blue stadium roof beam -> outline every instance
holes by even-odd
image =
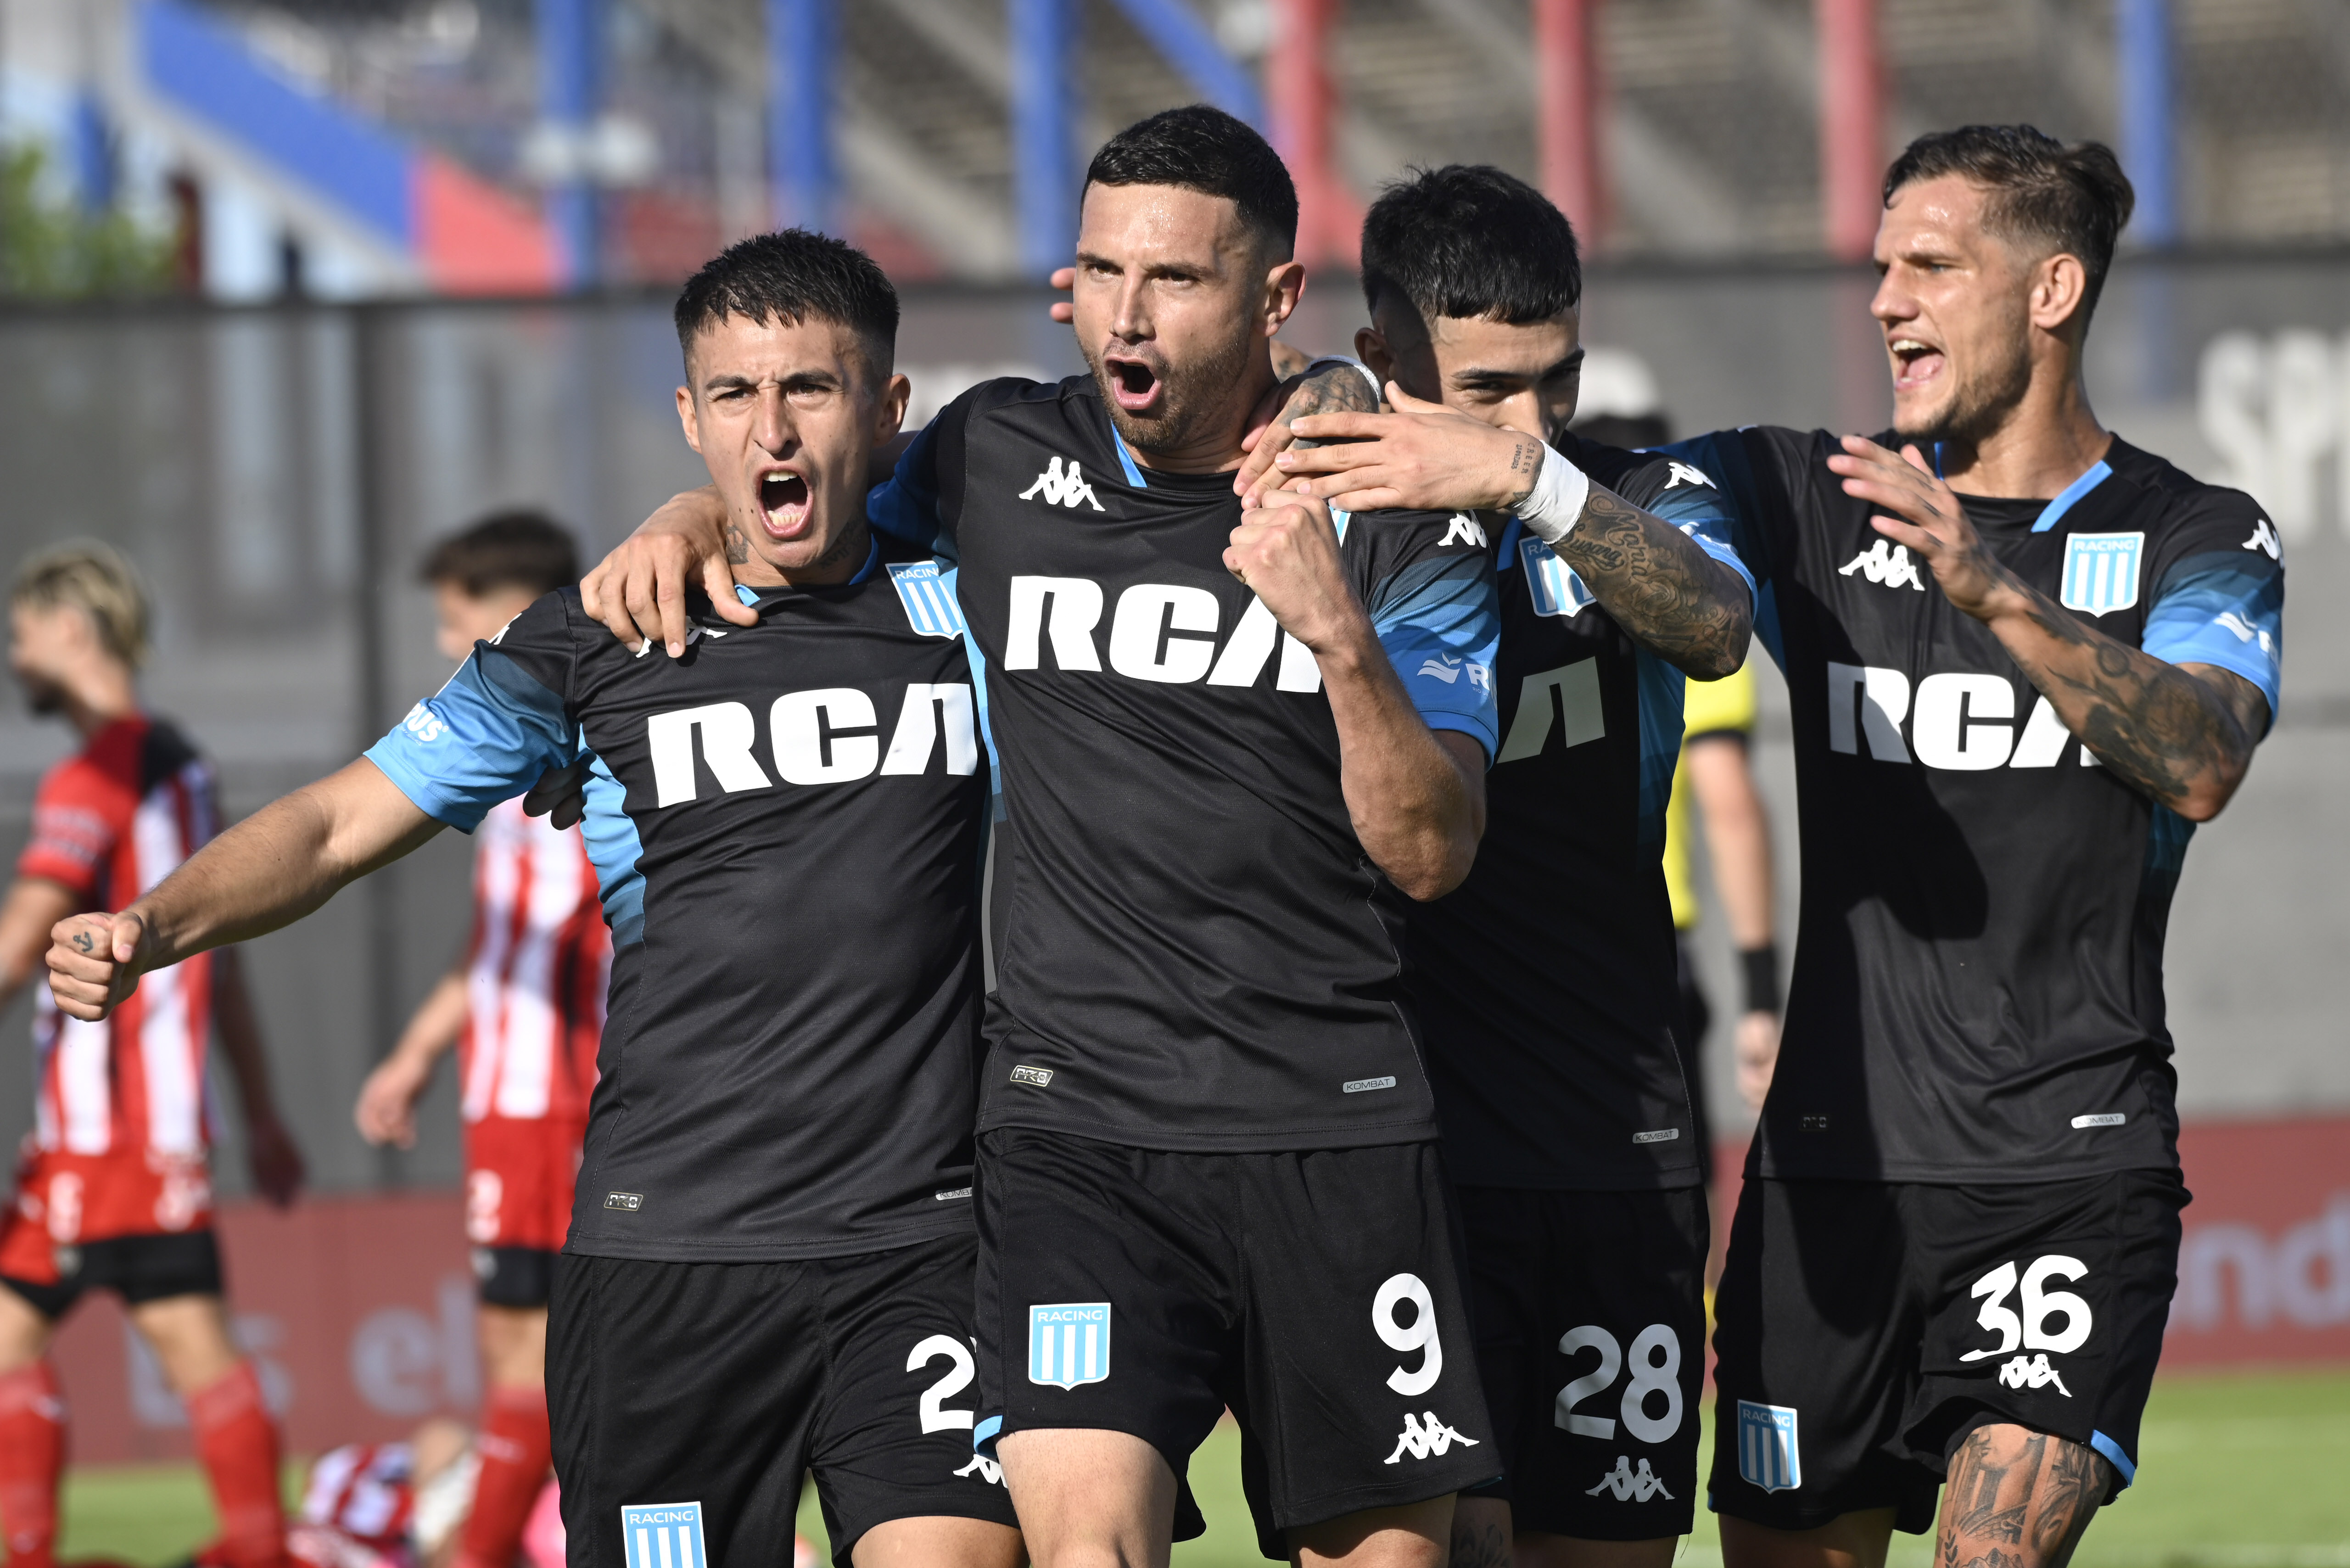
[[[1251,71],[1222,51],[1211,32],[1182,0],[1116,0],[1119,9],[1170,65],[1187,78],[1205,100],[1263,130],[1265,127],[1262,93]]]
[[[1008,0],[1007,17],[1011,60],[1013,143],[1017,222],[1022,265],[1032,282],[1071,262],[1077,223],[1077,170],[1075,158],[1073,61],[1081,11],[1078,0]]]
[[[2147,245],[2167,245],[2179,239],[2176,151],[2176,88],[2170,0],[2117,0],[2116,14],[2116,73],[2121,153],[2137,197],[2130,236]]]
[[[600,108],[603,37],[601,0],[535,0],[541,122],[565,151],[563,172],[546,190],[546,213],[558,240],[565,282],[575,288],[595,285],[601,274],[601,202],[590,174],[587,153]]]
[[[832,140],[832,82],[836,73],[838,33],[834,0],[766,0],[765,15],[768,63],[767,138],[769,175],[777,224],[838,234],[838,181]]]

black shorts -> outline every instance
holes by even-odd
[[[1741,1196],[1715,1307],[1719,1425],[1709,1491],[1716,1510],[1781,1530],[1811,1529],[1847,1511],[1893,1506],[1901,1531],[1929,1530],[1950,1456],[1968,1432],[1988,1422],[2012,1423],[2092,1447],[2114,1465],[2119,1489],[2134,1475],[2138,1431],[2173,1294],[2187,1192],[2176,1172],[2138,1170],[2038,1185],[1950,1186],[1748,1179]]]
[[[0,1275],[2,1282],[52,1323],[62,1319],[86,1290],[112,1289],[128,1304],[136,1305],[172,1297],[192,1294],[218,1296],[224,1293],[221,1261],[214,1233],[208,1229],[183,1232],[125,1236],[56,1247],[59,1280],[52,1284]]]
[[[1368,1509],[1419,1502],[1486,1481],[1502,1468],[1477,1380],[1460,1278],[1458,1230],[1434,1143],[1305,1152],[1205,1154],[1147,1150],[1016,1127],[982,1134],[975,1176],[981,1239],[979,1306],[983,1437],[1033,1428],[1088,1428],[1126,1431],[1153,1444],[1178,1476],[1228,1406],[1243,1427],[1243,1478],[1264,1552],[1285,1561],[1284,1532]]]
[[[477,1279],[478,1300],[485,1304],[517,1310],[545,1309],[551,1298],[555,1260],[559,1254],[554,1250],[520,1246],[473,1247],[471,1259]]]
[[[559,1254],[550,1305],[547,1397],[571,1568],[625,1568],[622,1509],[697,1504],[704,1543],[695,1568],[764,1568],[788,1551],[804,1475],[812,1469],[837,1563],[845,1566],[864,1532],[901,1517],[953,1516],[1017,1525],[996,1464],[973,1453],[971,1337],[974,1241],[967,1233],[878,1253],[809,1261],[744,1263],[657,1262]]]
[[[1506,1474],[1471,1494],[1509,1502],[1513,1532],[1604,1541],[1639,1541],[1686,1534],[1694,1521],[1706,1324],[1703,1282],[1709,1239],[1705,1189],[1694,1187],[1668,1190],[1549,1191],[1465,1187],[1458,1194],[1466,1229],[1477,1358]]]

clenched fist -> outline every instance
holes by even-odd
[[[1263,496],[1264,505],[1245,512],[1222,556],[1227,568],[1262,600],[1282,628],[1317,655],[1332,652],[1367,631],[1367,618],[1346,576],[1339,541],[1326,503],[1306,493],[1275,493]]]
[[[52,928],[52,946],[47,956],[52,993],[60,1011],[73,1018],[94,1022],[103,1019],[136,989],[149,940],[148,927],[137,915],[92,913],[73,916]]]

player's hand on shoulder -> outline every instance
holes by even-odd
[[[73,1018],[92,1022],[101,1020],[135,990],[143,967],[139,961],[149,940],[149,929],[137,914],[127,912],[118,915],[86,912],[60,921],[52,929],[52,944],[47,958],[52,994],[60,1011]]]
[[[1338,538],[1326,504],[1310,495],[1278,491],[1260,498],[1263,504],[1246,510],[1224,553],[1224,564],[1269,609],[1283,628],[1316,654],[1329,649],[1368,624],[1345,573]]]
[[[689,632],[685,597],[690,585],[702,586],[720,617],[741,626],[756,624],[756,615],[735,598],[732,566],[747,559],[747,547],[713,486],[675,494],[585,576],[581,583],[582,608],[634,650],[649,640],[660,642],[671,658],[682,655]]]
[[[1959,609],[1986,620],[2002,610],[2021,607],[2020,582],[1988,552],[1953,489],[1935,473],[1917,445],[1906,445],[1898,455],[1862,436],[1848,436],[1842,439],[1843,452],[1830,455],[1826,465],[1842,478],[1844,493],[1893,514],[1871,518],[1877,532],[1927,561],[1945,597]]]
[[[1335,360],[1317,370],[1307,355],[1278,340],[1272,345],[1273,366],[1279,379],[1252,412],[1241,441],[1245,457],[1232,482],[1234,493],[1254,505],[1253,496],[1268,489],[1283,487],[1282,475],[1272,471],[1275,458],[1299,439],[1294,431],[1297,421],[1313,416],[1351,411],[1375,413],[1380,410],[1379,400],[1368,376],[1352,361]]]
[[[1541,471],[1544,442],[1411,397],[1391,381],[1385,395],[1394,412],[1357,411],[1312,414],[1291,421],[1295,442],[1273,457],[1271,479],[1295,486],[1302,479],[1312,493],[1352,512],[1403,508],[1441,511],[1513,508],[1529,493]]]

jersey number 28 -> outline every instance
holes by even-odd
[[[1677,1433],[1683,1417],[1683,1397],[1679,1377],[1683,1355],[1676,1331],[1666,1324],[1652,1324],[1637,1334],[1630,1348],[1630,1378],[1617,1407],[1624,1425],[1633,1438],[1647,1443],[1662,1443]],[[1597,1352],[1598,1364],[1590,1374],[1575,1378],[1560,1390],[1555,1400],[1554,1425],[1572,1434],[1613,1440],[1617,1422],[1610,1417],[1577,1413],[1576,1405],[1608,1389],[1623,1369],[1625,1357],[1617,1337],[1596,1324],[1570,1329],[1559,1341],[1559,1352],[1572,1359],[1588,1349]],[[1661,1415],[1649,1412],[1650,1397],[1661,1394],[1665,1401]]]

